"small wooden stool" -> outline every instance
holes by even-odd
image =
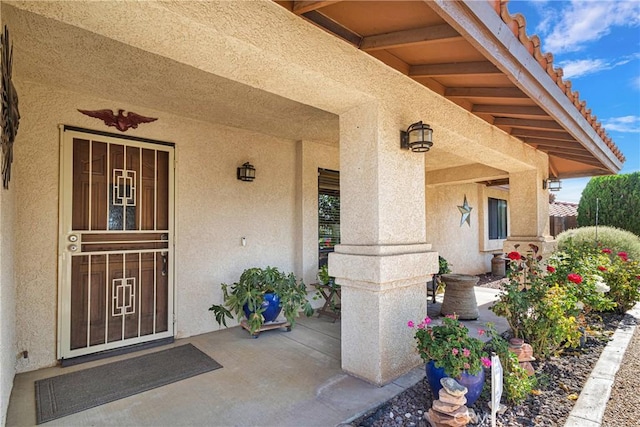
[[[318,310],[318,316],[325,315],[334,319],[334,322],[340,318],[341,304],[340,306],[341,294],[341,290],[339,285],[333,285],[316,283],[312,285],[317,288],[319,292],[325,300],[323,307]]]

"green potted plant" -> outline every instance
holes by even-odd
[[[324,264],[318,271],[318,282],[317,290],[313,298],[315,300],[325,300],[325,304],[319,310],[319,314],[326,314],[332,316],[337,319],[339,317],[340,307],[339,303],[340,297],[340,286],[335,282],[335,278],[329,275],[328,270],[328,265]]]
[[[329,275],[328,270],[328,265],[326,264],[319,269],[318,274],[318,279],[320,284],[323,285],[328,285],[332,287],[335,286],[340,286],[335,284],[335,278]]]
[[[451,273],[450,265],[449,264],[447,260],[443,257],[439,255],[439,268],[438,275],[447,274]]]
[[[466,396],[468,406],[472,405],[481,393],[485,378],[483,367],[491,367],[491,361],[483,349],[484,343],[480,339],[469,336],[469,330],[454,316],[443,317],[441,325],[431,326],[432,320],[428,317],[418,324],[410,320],[407,325],[414,330],[418,353],[426,364],[426,376],[434,397],[437,398],[441,387],[440,380],[444,376],[454,378],[468,389]],[[484,334],[485,330],[478,330],[480,335]]]
[[[445,283],[441,279],[442,274],[450,274],[451,272],[450,264],[448,262],[445,258],[439,255],[439,270],[435,277],[435,281],[437,286],[435,292],[438,293],[444,292]]]
[[[436,295],[440,293],[444,292],[445,283],[441,279],[441,275],[451,273],[450,265],[447,260],[443,257],[439,255],[438,260],[439,265],[439,269],[437,273],[433,275],[432,280],[428,282],[427,288],[432,297],[432,303],[436,303]]]
[[[244,315],[247,320],[247,327],[252,336],[256,336],[266,322],[273,322],[282,311],[291,327],[295,325],[295,319],[301,310],[308,316],[313,315],[313,310],[307,298],[306,287],[302,280],[298,280],[293,273],[286,274],[273,267],[260,268],[254,267],[245,270],[241,275],[239,281],[229,285],[222,283],[223,299],[223,304],[214,304],[208,309],[214,312],[216,321],[226,327],[226,319],[240,318]]]

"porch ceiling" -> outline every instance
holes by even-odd
[[[119,109],[126,103],[197,120],[239,128],[293,140],[307,139],[337,144],[339,137],[339,120],[337,115],[234,81],[100,35],[2,2],[2,21],[8,25],[14,49],[13,74],[15,80],[33,82],[105,99],[104,103],[75,105],[68,108],[102,109]],[[148,111],[135,111],[148,116]]]
[[[541,54],[538,37],[527,37],[524,17],[510,15],[505,1],[493,0],[483,5],[456,2],[459,6],[450,6],[440,1],[275,1],[287,9],[381,61],[527,144],[549,155],[549,175],[563,178],[617,173],[625,159],[576,92],[571,92],[571,83],[562,81],[562,70],[553,69],[551,54]],[[513,53],[510,44],[507,51],[518,59],[518,75],[513,75],[504,64],[504,55],[480,44],[473,32],[486,32],[496,39],[511,37],[525,55]],[[521,81],[520,71],[532,64],[542,70],[526,70],[533,75],[541,75],[543,90],[534,91]],[[477,17],[472,9],[485,8],[501,19],[501,29]],[[466,12],[453,11],[476,18],[471,29],[460,23],[452,15],[449,7],[462,7]],[[560,113],[551,103],[565,105]]]

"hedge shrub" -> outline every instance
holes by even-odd
[[[622,252],[626,252],[631,260],[640,260],[640,237],[631,232],[613,227],[603,226],[597,227],[597,243],[596,240],[596,226],[566,230],[557,236],[558,250],[566,250],[570,248],[571,242],[575,247],[596,248],[609,248],[615,253]]]
[[[577,222],[580,227],[596,225],[596,212],[597,214],[597,225],[610,226],[623,229],[640,236],[640,172],[607,176],[595,177],[590,180],[583,191],[579,204]]]

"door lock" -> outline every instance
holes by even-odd
[[[72,242],[77,242],[78,240],[78,236],[76,235],[70,235],[68,238],[69,241]]]
[[[168,251],[167,253],[166,251],[161,253],[162,261],[162,267],[161,274],[162,276],[166,276],[167,275],[168,259]]]
[[[77,245],[73,244],[72,244],[68,246],[68,249],[73,252],[77,251],[78,247]]]

